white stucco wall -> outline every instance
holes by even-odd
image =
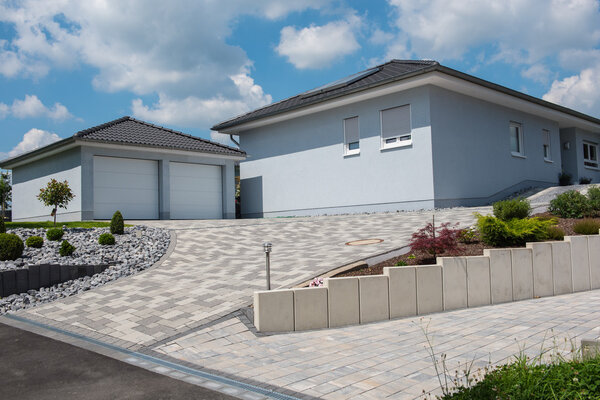
[[[13,214],[12,221],[41,221],[52,220],[50,214],[53,208],[45,206],[36,198],[40,191],[52,178],[61,181],[67,180],[72,191],[75,196],[66,209],[59,208],[56,221],[74,221],[81,220],[81,161],[79,149],[72,149],[41,160],[17,167],[12,170],[13,175],[13,201],[12,206]]]
[[[242,182],[242,215],[247,216],[277,216],[407,210],[433,207],[433,183],[428,88],[423,87],[326,111],[240,133],[240,146],[249,154],[247,160],[241,163],[240,170]],[[380,136],[380,110],[407,104],[411,104],[412,132],[412,146],[382,150]],[[343,119],[359,116],[360,138],[360,155],[344,156],[344,142]]]
[[[584,141],[598,144],[600,150],[600,132],[595,133],[577,128],[561,129],[561,151],[563,159],[563,169],[572,176],[574,185],[578,183],[580,178],[591,178],[594,183],[600,183],[600,169],[594,168],[584,165],[583,145]],[[567,141],[569,144],[569,149],[564,148]]]
[[[490,103],[437,87],[431,87],[431,112],[433,147],[434,178],[436,206],[477,205],[485,204],[502,198],[526,187],[552,185],[556,184],[561,170],[561,155],[558,123],[513,109]],[[522,124],[524,157],[516,157],[511,154],[509,128],[511,120]],[[542,129],[550,130],[552,162],[544,161]]]

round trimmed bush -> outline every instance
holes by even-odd
[[[594,219],[583,219],[575,224],[573,227],[574,232],[578,234],[585,235],[595,235],[599,234],[600,226],[600,220]]]
[[[28,246],[26,247],[36,248],[40,248],[42,247],[44,242],[42,237],[38,236],[32,236],[28,238],[27,239],[25,243]]]
[[[114,245],[115,243],[115,238],[112,234],[108,233],[104,233],[99,236],[99,241],[98,239],[99,244],[104,246],[109,245]]]
[[[493,204],[493,214],[498,218],[504,221],[508,221],[512,219],[521,219],[528,218],[531,212],[531,207],[529,201],[525,199],[518,198],[500,201]]]
[[[117,234],[119,235],[124,234],[124,222],[123,217],[120,211],[116,211],[113,216],[111,220],[110,229],[110,233],[113,234]]]
[[[52,228],[47,230],[46,235],[47,239],[51,241],[58,241],[63,238],[64,232],[62,229],[58,228]]]
[[[571,190],[563,193],[557,196],[552,201],[551,199],[549,210],[552,214],[557,215],[563,218],[582,218],[589,212],[590,206],[588,198],[582,194],[574,190]]]
[[[71,245],[67,240],[63,240],[59,249],[59,255],[63,257],[70,256],[74,253],[76,249],[75,246]]]
[[[22,256],[24,248],[23,240],[18,236],[14,234],[0,233],[0,261],[16,260]]]

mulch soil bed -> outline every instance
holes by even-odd
[[[435,264],[436,260],[429,254],[425,252],[417,252],[413,253],[409,252],[407,254],[392,258],[375,265],[367,267],[361,267],[335,275],[335,277],[345,277],[371,275],[382,275],[384,267],[395,266],[400,262],[409,265],[428,265]],[[483,255],[483,249],[495,248],[482,242],[475,242],[473,243],[460,243],[458,248],[455,252],[440,254],[437,256],[479,256]],[[581,219],[568,219],[558,218],[558,226],[565,232],[565,236],[577,235],[573,230],[573,226]],[[557,218],[551,214],[547,212],[533,215],[532,217]]]

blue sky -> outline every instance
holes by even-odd
[[[415,0],[361,1],[192,0],[188,1],[138,0],[125,1],[35,0],[0,0],[0,158],[17,155],[84,129],[127,115],[206,138],[227,142],[229,137],[209,132],[212,124],[392,59],[434,59],[445,65],[600,118],[600,0],[517,0],[483,1]]]

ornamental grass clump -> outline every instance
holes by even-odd
[[[111,220],[110,229],[110,233],[114,235],[115,234],[121,235],[124,234],[124,220],[122,215],[120,211],[116,211],[113,216]]]
[[[573,227],[574,232],[581,235],[595,235],[599,234],[600,228],[600,220],[587,218],[580,221],[576,223]]]
[[[25,243],[27,247],[34,248],[41,248],[43,245],[44,241],[42,237],[38,236],[32,236],[28,238],[27,239]]]
[[[21,238],[15,234],[0,233],[0,261],[12,261],[17,259],[21,257],[24,250],[24,246],[23,242]]]

